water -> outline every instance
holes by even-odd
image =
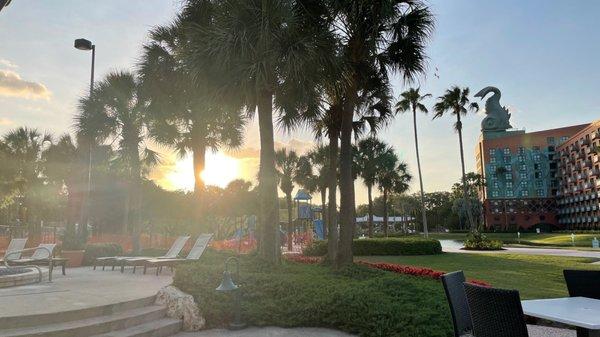
[[[463,241],[457,240],[439,240],[441,244],[443,252],[444,251],[454,251],[463,248]]]

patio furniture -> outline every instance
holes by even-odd
[[[563,273],[570,297],[583,297],[595,299],[600,299],[600,271],[592,270],[563,270]],[[588,337],[589,333],[586,328],[577,327],[577,337]]]
[[[190,236],[179,236],[173,243],[165,255],[157,257],[129,256],[122,256],[102,257],[96,258],[94,264],[93,269],[96,270],[97,265],[101,264],[104,271],[106,265],[112,263],[112,271],[115,267],[118,263],[121,267],[121,272],[124,272],[124,268],[126,264],[127,260],[141,260],[155,258],[177,258],[177,257],[183,249],[188,240],[189,240]]]
[[[529,337],[518,291],[483,287],[467,283],[464,283],[465,292],[471,313],[473,328],[473,335],[477,337]]]
[[[566,298],[543,299],[535,300],[528,300],[522,301],[523,312],[527,315],[533,317],[540,318],[577,327],[577,337],[581,336],[580,331],[585,336],[596,337],[600,336],[600,300],[591,298],[581,297],[568,297]]]
[[[40,272],[40,282],[41,280],[41,269],[37,266],[42,265],[49,265],[49,280],[51,283],[54,264],[52,261],[54,252],[55,244],[39,244],[38,247],[34,248],[23,249],[18,251],[14,251],[5,255],[5,259],[4,263],[8,266],[35,266]],[[34,254],[27,258],[12,259],[8,258],[12,255],[19,255],[23,252],[34,250]]]
[[[21,255],[21,252],[25,247],[27,240],[27,238],[13,238],[10,242],[5,252],[4,251],[4,256],[1,261],[3,262],[6,258],[6,256],[10,254],[10,259],[14,260],[19,259],[20,259]]]
[[[454,337],[464,337],[471,336],[473,325],[472,326],[471,316],[464,288],[465,277],[463,271],[458,271],[450,273],[444,274],[441,278],[449,305],[454,327]]]
[[[141,263],[144,267],[144,273],[145,275],[148,267],[156,267],[156,276],[162,271],[162,266],[168,266],[172,268],[177,264],[197,260],[202,256],[214,234],[201,234],[197,239],[194,245],[185,259],[155,259],[157,258],[143,260],[141,261],[136,261],[136,263]]]

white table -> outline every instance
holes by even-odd
[[[540,318],[565,324],[588,330],[589,336],[600,336],[600,300],[582,297],[570,297],[564,298],[533,300],[522,301],[523,310],[525,315]]]

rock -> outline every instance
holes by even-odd
[[[158,305],[162,305],[167,307],[167,316],[169,317],[183,320],[183,331],[197,331],[203,329],[206,323],[204,318],[201,314],[192,296],[183,292],[174,286],[165,286],[157,294],[155,303]]]

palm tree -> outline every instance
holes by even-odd
[[[148,102],[147,113],[150,129],[150,135],[159,143],[174,148],[180,158],[190,153],[193,157],[194,173],[194,191],[196,199],[197,222],[201,216],[204,205],[202,197],[205,187],[201,174],[205,167],[205,154],[207,150],[217,151],[222,147],[239,147],[243,139],[243,129],[246,123],[246,119],[239,109],[227,109],[227,104],[218,104],[209,94],[205,82],[199,83],[192,75],[186,62],[188,40],[185,33],[191,23],[196,24],[205,22],[200,13],[187,12],[180,15],[172,25],[155,28],[150,31],[150,42],[145,45],[140,67],[141,93]]]
[[[408,190],[409,185],[408,185],[412,178],[410,174],[407,171],[407,165],[399,160],[396,154],[390,148],[390,151],[386,151],[380,158],[380,164],[376,179],[377,185],[382,193],[383,205],[383,219],[384,235],[388,237],[388,197],[390,192],[400,194]]]
[[[293,209],[292,193],[294,188],[294,182],[298,165],[298,156],[294,150],[287,151],[284,147],[276,152],[276,166],[278,171],[279,181],[279,187],[285,195],[286,199],[286,205],[288,217],[288,227],[287,229],[288,237],[287,241],[288,245],[288,251],[292,251],[292,238],[294,230],[292,215]]]
[[[428,113],[428,110],[422,102],[426,98],[431,97],[431,94],[427,94],[421,95],[420,88],[411,88],[401,94],[401,99],[396,103],[396,112],[405,112],[412,111],[413,115],[413,123],[415,147],[420,188],[421,214],[422,212],[423,230],[426,238],[428,236],[428,228],[425,203],[425,198],[421,168],[419,150],[417,127],[417,112]]]
[[[12,180],[13,189],[17,191],[18,196],[23,199],[19,203],[18,217],[20,221],[26,223],[28,219],[26,211],[27,207],[22,207],[30,197],[30,192],[33,187],[41,185],[42,181],[43,164],[41,158],[43,152],[51,142],[52,138],[49,134],[40,133],[37,129],[33,129],[25,127],[19,127],[8,132],[2,137],[4,151],[12,161],[2,165],[11,167],[14,175]]]
[[[361,177],[367,188],[368,204],[368,236],[373,237],[373,206],[372,189],[376,182],[377,176],[380,171],[382,156],[387,152],[391,151],[390,147],[378,139],[372,136],[359,141],[355,155],[355,162],[357,170],[357,174]]]
[[[374,1],[369,0],[347,1],[337,0],[331,2],[330,7],[336,32],[342,46],[342,53],[348,68],[343,78],[347,79],[343,91],[344,99],[340,127],[340,203],[340,238],[336,263],[338,267],[353,263],[352,242],[354,235],[355,212],[352,168],[352,143],[353,119],[358,108],[361,95],[374,83],[378,83],[381,88],[390,88],[387,70],[400,72],[405,80],[412,80],[425,71],[425,46],[434,26],[434,20],[429,8],[419,1]],[[377,113],[380,105],[374,104]]]
[[[277,177],[275,165],[275,152],[273,134],[273,111],[299,107],[285,103],[285,96],[295,97],[300,101],[303,91],[299,90],[311,85],[312,81],[305,81],[315,73],[305,69],[315,69],[322,61],[321,55],[324,50],[321,35],[328,32],[318,31],[317,26],[306,23],[320,18],[307,15],[305,7],[293,1],[273,0],[226,0],[217,2],[210,10],[215,15],[209,27],[193,26],[190,30],[191,45],[190,62],[192,73],[196,76],[216,82],[218,96],[239,101],[251,115],[257,110],[260,139],[259,197],[261,202],[259,218],[261,225],[259,256],[271,263],[279,263],[280,257],[277,230],[278,218]],[[207,1],[187,0],[187,9],[194,9]]]
[[[128,183],[125,216],[123,223],[122,232],[126,234],[129,224],[136,238],[141,228],[141,181],[144,168],[152,166],[159,162],[159,155],[145,145],[145,140],[147,135],[145,109],[145,103],[139,96],[139,84],[133,74],[125,71],[110,72],[97,86],[94,93],[102,107],[105,120],[102,124],[105,128],[104,132],[114,139],[112,143],[116,143],[116,160],[123,168]]]
[[[438,101],[434,106],[435,115],[434,115],[433,119],[443,116],[447,111],[456,117],[456,122],[454,127],[458,134],[459,142],[461,165],[463,188],[463,194],[464,202],[467,207],[467,214],[471,230],[475,232],[477,228],[472,216],[468,201],[469,196],[468,194],[463,146],[462,133],[462,127],[461,116],[466,116],[469,111],[478,111],[479,107],[476,102],[469,102],[469,88],[461,88],[457,86],[452,86],[449,90],[448,88],[443,96],[438,97]]]

